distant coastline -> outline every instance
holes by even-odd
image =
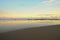
[[[0,20],[60,20],[60,18],[0,18]]]

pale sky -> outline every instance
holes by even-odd
[[[4,17],[13,18],[22,18],[22,17],[26,18],[27,16],[27,18],[32,17],[44,17],[42,16],[46,17],[45,16],[51,17],[50,16],[56,17],[56,16],[60,17],[59,13],[60,15],[60,0],[0,0],[0,17]]]

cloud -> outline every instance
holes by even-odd
[[[41,3],[51,3],[55,1],[56,0],[46,0]]]
[[[39,4],[35,7],[37,7],[36,10],[38,14],[39,16],[39,14],[42,15],[50,15],[54,14],[52,15],[60,14],[60,6],[59,8],[60,4],[59,6],[60,0],[45,0],[40,3],[37,3]]]
[[[37,7],[44,10],[53,10],[57,9],[60,10],[60,6],[59,3],[60,5],[60,0],[44,0],[40,3],[38,3]]]
[[[49,8],[54,7],[52,8],[56,7],[60,7],[59,3],[60,5],[60,0],[44,0],[36,5],[39,7],[44,7],[45,9],[45,7]]]
[[[47,6],[52,5],[56,3],[59,3],[60,1],[60,0],[45,0],[41,2],[42,4],[47,5]]]

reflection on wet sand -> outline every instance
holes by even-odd
[[[60,20],[15,20],[5,21],[7,20],[3,21],[1,19],[0,24],[0,34],[2,32],[6,32],[16,30],[20,29],[29,28],[37,27],[50,25],[56,25],[60,24]]]
[[[53,23],[60,24],[60,20],[6,20],[4,21],[0,21],[0,24],[10,24],[21,23],[52,23],[55,24]]]

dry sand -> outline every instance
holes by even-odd
[[[54,26],[50,26],[40,27],[36,28],[38,27],[32,28],[24,29],[13,31],[4,33],[0,33],[0,40],[60,40],[60,25],[56,25]]]

